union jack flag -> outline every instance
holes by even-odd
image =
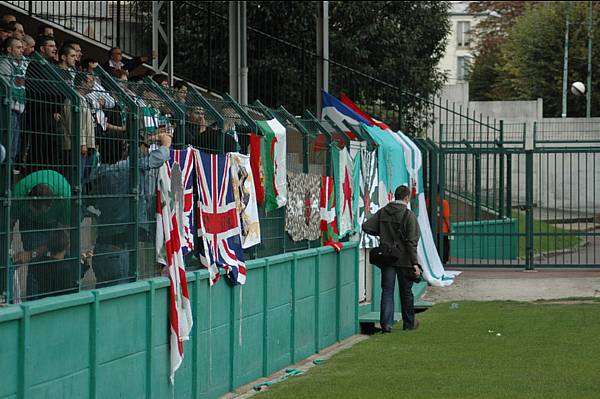
[[[194,181],[196,174],[194,166],[194,156],[192,147],[182,150],[170,149],[170,158],[167,164],[169,176],[174,166],[180,168],[183,190],[183,227],[183,234],[181,238],[182,251],[184,256],[194,250],[194,236],[195,232],[194,215],[194,209],[193,205],[194,201]]]
[[[198,183],[198,210],[197,215],[198,233],[204,243],[199,250],[202,262],[210,270],[212,285],[219,279],[218,266],[224,268],[232,284],[244,284],[246,279],[246,270],[240,236],[241,232],[239,219],[230,178],[230,166],[228,157],[224,154],[209,154],[194,149]]]

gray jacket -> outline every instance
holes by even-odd
[[[380,210],[372,217],[363,223],[362,227],[363,231],[369,234],[380,236],[381,242],[396,247],[400,259],[392,266],[399,267],[411,267],[418,264],[417,247],[420,236],[420,231],[417,218],[406,206],[398,201],[393,201]]]

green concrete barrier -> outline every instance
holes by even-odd
[[[451,256],[455,258],[464,259],[500,259],[504,260],[517,259],[518,255],[519,240],[518,224],[517,219],[511,218],[505,218],[504,219],[477,221],[471,221],[452,223]]]
[[[210,288],[206,270],[187,273],[194,320],[191,338],[185,345],[185,360],[176,375],[174,388],[169,383],[169,367],[168,278],[157,278],[124,285],[39,300],[0,309],[0,398],[214,398],[311,355],[326,347],[358,332],[358,248],[356,243],[346,243],[340,253],[324,247],[249,261],[247,285],[233,287],[223,280]]]

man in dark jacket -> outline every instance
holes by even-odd
[[[412,292],[413,275],[420,276],[420,270],[417,257],[417,248],[420,232],[417,219],[413,212],[409,210],[407,206],[410,199],[410,189],[403,185],[397,188],[395,192],[395,200],[381,209],[371,218],[363,223],[362,230],[368,234],[380,236],[381,242],[396,248],[398,259],[395,263],[387,265],[380,265],[382,277],[382,290],[380,314],[380,322],[383,333],[389,333],[394,320],[394,301],[395,281],[396,277],[399,283],[403,325],[403,330],[415,330],[418,326],[418,322],[415,318],[414,311],[414,300]]]

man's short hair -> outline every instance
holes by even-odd
[[[59,49],[58,54],[59,60],[64,54],[64,56],[68,55],[70,51],[76,51],[74,48],[68,45],[64,45]]]
[[[112,72],[112,73],[115,78],[120,79],[124,76],[127,76],[128,78],[128,74],[126,70],[121,69],[117,69]]]
[[[20,25],[23,26],[21,22],[14,20],[16,21],[12,21],[8,23],[8,26],[12,28],[13,31],[17,30],[16,29],[16,25]]]
[[[45,34],[45,30],[49,28],[49,29],[53,29],[54,28],[50,26],[45,24],[41,24],[43,25],[39,25],[37,29],[37,34],[40,36],[48,36],[46,35]]]
[[[395,196],[394,194],[395,200],[402,200],[406,198],[406,197],[410,195],[410,189],[405,185],[400,185],[395,191]]]
[[[51,41],[55,41],[54,37],[49,36],[45,35],[40,35],[42,36],[38,36],[35,43],[35,47],[36,51],[40,52],[41,47],[47,46],[46,45],[47,43]]]
[[[81,46],[79,42],[74,40],[67,40],[63,42],[63,46],[67,46],[71,47],[76,46]]]
[[[4,43],[4,52],[7,53],[8,53],[8,49],[13,46],[14,42],[18,41],[22,41],[20,39],[12,37],[10,37],[6,39]]]
[[[95,59],[93,58],[86,58],[81,61],[81,66],[83,69],[87,69],[88,68],[90,64],[97,63],[99,62]]]
[[[156,83],[160,85],[164,82],[168,80],[168,76],[164,74],[155,74],[152,78]]]
[[[182,80],[179,80],[175,82],[173,87],[175,88],[173,89],[179,89],[183,87],[188,87],[187,83],[186,82]]]

